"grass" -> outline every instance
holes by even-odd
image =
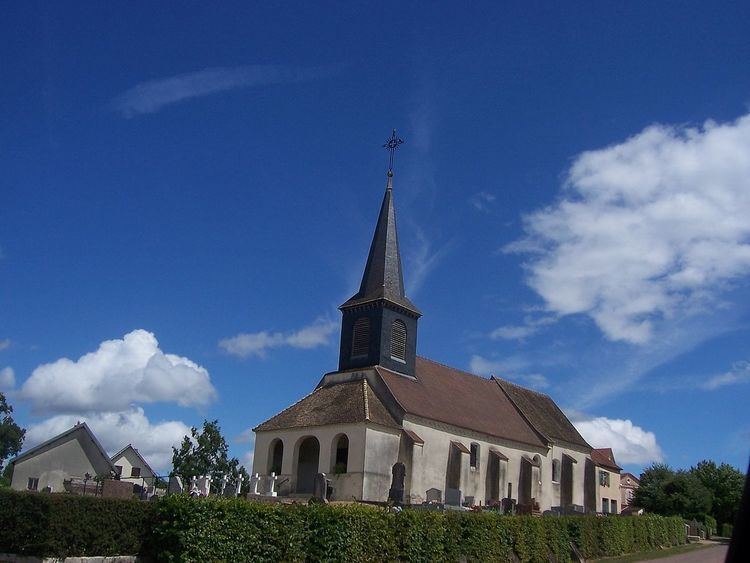
[[[696,543],[692,544],[687,544],[666,549],[661,549],[641,552],[617,557],[604,558],[595,560],[610,563],[634,563],[643,561],[659,559],[706,548],[711,547],[717,544],[703,544]]]

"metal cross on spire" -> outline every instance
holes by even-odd
[[[396,136],[396,131],[397,130],[393,129],[391,138],[382,147],[389,149],[389,164],[388,175],[391,176],[393,175],[393,167],[395,151],[398,146],[404,142],[404,141]]]

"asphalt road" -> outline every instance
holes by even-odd
[[[718,545],[668,557],[657,560],[662,563],[724,563],[726,555],[728,549],[728,545]]]

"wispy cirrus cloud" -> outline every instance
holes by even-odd
[[[505,379],[516,381],[535,389],[542,389],[548,387],[549,383],[546,377],[539,373],[528,373],[529,363],[521,357],[512,357],[502,360],[491,360],[479,355],[473,355],[470,360],[469,369],[472,373],[485,376],[496,376]]]
[[[535,334],[545,326],[553,324],[558,320],[554,317],[545,317],[535,318],[530,316],[526,316],[522,325],[504,325],[493,330],[489,335],[491,339],[498,340],[523,340]]]
[[[496,199],[495,195],[486,191],[481,191],[474,194],[468,198],[468,203],[478,211],[486,212],[490,210]]]
[[[580,154],[571,166],[561,200],[524,218],[526,237],[505,247],[506,252],[519,252],[532,256],[526,265],[528,283],[545,301],[547,310],[559,315],[582,314],[589,316],[608,339],[642,345],[654,340],[659,323],[678,319],[722,295],[728,286],[750,274],[750,157],[750,114],[721,125],[708,120],[702,127],[652,125],[636,135],[616,145]]]
[[[0,390],[12,390],[15,386],[15,374],[14,369],[8,366],[0,370]]]
[[[325,318],[320,318],[311,324],[298,330],[289,333],[275,332],[265,330],[253,333],[242,333],[219,341],[219,347],[229,354],[241,358],[255,357],[264,358],[270,350],[285,347],[304,349],[310,349],[327,345],[330,341],[330,337],[335,331],[338,325]]]
[[[154,113],[166,106],[194,98],[201,97],[229,90],[279,84],[298,83],[323,78],[336,72],[336,67],[317,67],[305,68],[276,65],[249,65],[233,67],[218,67],[142,82],[127,90],[115,98],[111,104],[112,108],[128,119],[137,115]]]
[[[746,383],[750,382],[750,361],[741,361],[735,363],[730,371],[713,376],[701,384],[701,387],[708,390],[713,390],[725,386]]]

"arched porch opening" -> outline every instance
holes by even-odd
[[[320,446],[318,439],[312,436],[302,439],[297,449],[296,493],[313,493],[315,475],[318,473]]]
[[[277,438],[272,441],[269,446],[268,464],[267,471],[268,474],[273,473],[280,476],[282,469],[284,445],[281,439]]]
[[[342,474],[347,473],[348,469],[349,447],[349,440],[347,434],[340,434],[335,437],[332,444],[332,473],[337,474]]]

